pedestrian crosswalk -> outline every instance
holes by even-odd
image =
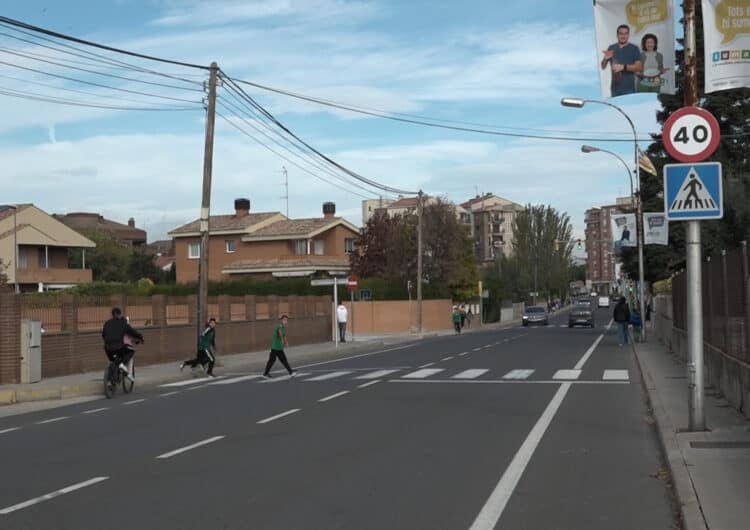
[[[464,382],[477,381],[520,382],[526,381],[531,382],[537,381],[560,382],[570,381],[623,383],[631,381],[628,369],[583,370],[575,369],[559,369],[547,368],[543,369],[519,368],[509,370],[494,370],[484,367],[462,369],[433,367],[429,368],[400,368],[382,368],[339,370],[313,370],[297,373],[294,380],[305,382],[323,382],[349,379],[361,381],[373,381],[385,379],[411,381],[427,380]],[[233,374],[214,379],[198,378],[160,385],[166,387],[197,385],[201,383],[224,386],[242,383],[272,383],[291,380],[289,376],[281,375],[265,381],[259,374]]]

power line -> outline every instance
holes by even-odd
[[[316,178],[341,190],[368,200],[369,197],[348,189],[342,187],[312,172],[283,155],[279,153],[243,129],[218,111],[215,113],[230,125],[268,150],[297,167],[306,173],[307,173]]]
[[[10,25],[65,40],[121,54],[163,63],[205,70],[210,70],[210,66],[199,65],[195,64],[162,58],[116,48],[89,41],[28,24],[8,17],[0,16],[0,22]]]
[[[141,107],[123,106],[89,103],[44,95],[29,92],[0,88],[0,95],[4,95],[19,98],[73,106],[126,111],[195,111],[196,107]]]
[[[310,145],[294,133],[251,97],[240,87],[229,78],[225,76],[223,72],[220,72],[223,79],[227,80],[230,86],[234,86],[242,95],[242,97],[280,128],[293,137],[313,153],[330,164],[354,178],[377,189],[396,194],[413,195],[418,193],[414,191],[408,191],[381,184],[373,180],[363,176],[343,166]]]

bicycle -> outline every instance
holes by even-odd
[[[134,385],[134,380],[125,376],[125,375],[119,366],[121,364],[122,360],[119,354],[114,354],[107,367],[104,374],[104,391],[105,395],[108,399],[113,397],[116,392],[117,386],[122,385],[123,391],[126,395],[132,392]],[[135,369],[133,364],[133,375],[134,376]]]

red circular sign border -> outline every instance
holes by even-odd
[[[714,153],[718,147],[720,142],[720,127],[717,119],[712,113],[700,107],[694,107],[683,107],[672,113],[664,124],[662,138],[665,149],[672,158],[685,163],[692,163],[704,161]],[[672,127],[677,120],[686,115],[698,115],[704,118],[708,123],[711,129],[712,135],[712,139],[708,146],[700,153],[693,155],[685,155],[676,150],[672,142],[671,137]]]

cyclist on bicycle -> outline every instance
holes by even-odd
[[[119,367],[131,381],[135,378],[127,367],[135,352],[131,345],[125,344],[125,336],[128,335],[141,342],[143,341],[143,335],[131,327],[128,322],[123,316],[120,308],[114,307],[111,312],[112,316],[104,325],[102,332],[104,343],[105,352],[110,361],[114,360],[115,356],[119,356],[120,362]]]

